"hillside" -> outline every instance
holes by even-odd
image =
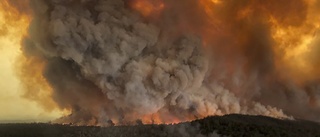
[[[143,125],[129,126],[107,127],[74,126],[42,123],[24,124],[0,124],[0,137],[180,137],[178,136],[187,137],[204,137],[208,136],[213,137],[225,136],[244,137],[250,136],[251,137],[260,137],[264,136],[277,137],[320,137],[320,125],[317,123],[301,120],[297,121],[282,120],[261,116],[234,115],[218,116],[208,117],[204,119],[173,125]]]

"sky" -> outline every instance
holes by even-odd
[[[180,2],[157,0],[160,2],[146,0],[132,1],[131,9],[137,12],[128,13],[123,3],[116,0],[109,1],[117,6],[110,6],[108,2],[104,3],[97,3],[89,0],[78,3],[74,6],[64,1],[58,1],[36,0],[31,3],[27,0],[0,0],[0,122],[12,122],[49,121],[67,114],[57,109],[81,110],[72,112],[76,122],[91,115],[93,119],[100,118],[104,121],[106,116],[116,119],[124,113],[134,120],[145,115],[149,119],[162,110],[166,118],[171,106],[194,116],[189,110],[195,108],[201,116],[232,113],[248,113],[268,115],[272,112],[283,113],[311,120],[319,120],[320,107],[319,78],[320,73],[319,46],[320,19],[318,15],[320,7],[320,0],[287,0],[280,3],[276,0],[264,1],[254,1],[246,0],[242,2],[232,1],[219,2],[214,0],[187,0]],[[246,108],[252,108],[247,101],[258,107],[257,111],[249,112]],[[22,46],[21,41],[25,38],[32,41]],[[109,15],[124,15],[118,20]],[[133,15],[140,13],[143,19],[139,20]],[[276,107],[269,111],[262,105]],[[132,116],[133,112],[140,112],[144,115]],[[188,33],[200,35],[184,37]],[[100,10],[91,13],[93,7]],[[90,6],[87,2],[92,2],[96,6]],[[98,18],[87,16],[98,14]],[[156,51],[150,47],[157,45]],[[191,58],[198,53],[200,57]],[[46,9],[48,5],[55,7]],[[85,11],[78,14],[72,14],[81,11]],[[174,46],[182,47],[171,49]],[[180,92],[189,90],[193,92]],[[202,41],[197,41],[200,36]],[[190,9],[186,13],[184,9]],[[131,48],[137,44],[137,48]],[[21,51],[21,47],[26,50]]]
[[[16,40],[10,39],[0,38],[0,63],[1,61],[0,70],[0,110],[3,112],[0,112],[0,121],[8,122],[13,121],[47,121],[56,118],[58,114],[56,113],[49,113],[44,110],[35,102],[26,99],[22,97],[23,94],[19,79],[16,76],[14,69],[14,64],[15,60],[20,54],[19,50],[19,46],[14,45],[19,45],[19,41],[14,41]]]
[[[43,122],[55,119],[61,116],[61,112],[57,111],[53,111],[49,112],[43,109],[40,105],[33,101],[27,99],[23,97],[23,90],[22,85],[17,76],[15,67],[15,63],[18,58],[21,54],[20,47],[21,40],[23,36],[23,32],[27,29],[28,25],[22,17],[19,17],[18,20],[10,21],[4,10],[0,11],[0,123],[17,122]],[[0,3],[0,6],[5,6],[5,3]]]

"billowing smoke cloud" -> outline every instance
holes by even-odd
[[[25,56],[41,58],[45,63],[43,75],[53,89],[52,98],[61,108],[71,109],[73,114],[59,121],[81,124],[129,124],[140,118],[144,123],[185,121],[210,115],[220,115],[232,113],[252,114],[279,117],[287,117],[280,109],[291,115],[303,118],[318,120],[316,116],[319,112],[319,83],[312,78],[307,85],[305,82],[298,84],[286,75],[286,70],[281,69],[282,56],[290,45],[285,45],[282,49],[274,45],[280,45],[275,33],[275,28],[284,26],[289,27],[300,27],[308,20],[308,4],[302,0],[268,1],[241,1],[227,0],[218,2],[189,0],[181,1],[157,0],[165,6],[156,9],[154,14],[151,9],[138,9],[147,7],[131,6],[140,0],[31,0],[31,6],[33,10],[33,21],[30,27],[30,34],[23,47]],[[319,66],[318,53],[313,53],[309,58]],[[315,41],[313,45],[314,52],[319,51],[319,42]]]

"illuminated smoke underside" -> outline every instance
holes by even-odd
[[[280,3],[274,0],[263,2],[225,0],[218,1],[202,0],[204,1],[188,0],[182,1],[158,0],[154,3],[162,6],[155,6],[145,0],[134,0],[130,1],[114,0],[33,0],[31,3],[34,14],[30,29],[30,38],[26,39],[23,49],[27,57],[37,57],[46,61],[43,74],[53,89],[52,98],[62,108],[72,109],[72,115],[62,118],[57,122],[71,122],[77,124],[94,124],[107,125],[112,123],[119,124],[130,124],[139,119],[146,123],[171,123],[190,120],[211,115],[220,115],[232,113],[252,114],[279,117],[288,117],[275,107],[282,109],[290,115],[315,120],[319,110],[319,85],[316,77],[309,77],[301,82],[297,73],[283,54],[292,52],[286,43],[280,43],[283,33],[289,30],[306,26],[310,27],[313,32],[310,48],[313,55],[304,60],[312,60],[306,67],[318,68],[319,39],[316,31],[319,24],[309,22],[318,22],[309,19],[315,16],[309,14],[310,4],[319,4],[315,2],[306,3],[301,0]],[[319,74],[318,69],[309,69],[314,74]],[[148,7],[140,6],[146,3]],[[278,29],[284,29],[280,34]],[[309,31],[302,35],[309,35]]]

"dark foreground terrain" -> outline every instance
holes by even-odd
[[[294,121],[274,119],[269,117],[257,116],[233,115],[229,115],[220,117],[216,116],[190,122],[173,125],[142,125],[132,126],[110,127],[99,127],[77,126],[45,124],[0,124],[0,137],[208,137],[230,136],[237,137],[261,137],[265,136],[274,137],[320,137],[320,124],[307,121]]]

